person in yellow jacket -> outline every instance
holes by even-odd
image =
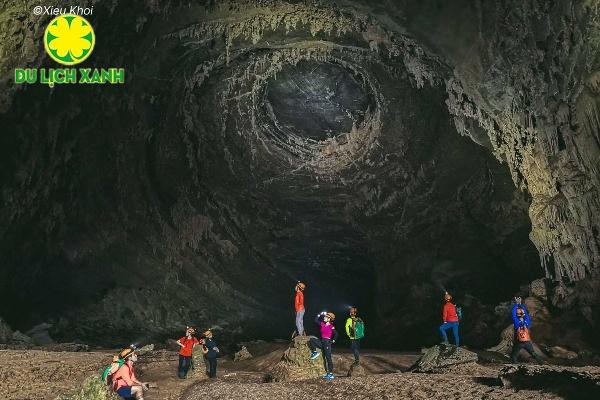
[[[360,340],[364,337],[364,321],[360,318],[358,316],[356,307],[351,307],[349,312],[349,316],[346,321],[345,327],[346,333],[350,340],[351,344],[351,348],[353,352],[355,361],[354,360],[354,365],[359,365]]]

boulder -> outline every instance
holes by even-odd
[[[537,298],[533,297],[529,297],[524,300],[524,303],[533,321],[533,325],[539,322],[547,322],[550,318],[550,313],[546,306]]]
[[[488,349],[487,350],[492,352],[496,352],[508,355],[511,351],[513,346],[514,334],[514,329],[513,324],[511,324],[504,329],[503,329],[500,335],[500,342],[495,346]]]
[[[232,361],[238,362],[236,361],[241,361],[249,359],[253,357],[252,355],[248,350],[246,346],[242,346],[242,347],[239,351],[234,354],[234,360]]]
[[[441,371],[445,368],[455,365],[476,362],[478,361],[478,355],[461,347],[457,347],[453,345],[440,344],[430,348],[422,349],[422,355],[409,370],[413,372],[437,372]]]
[[[368,375],[368,374],[364,367],[359,364],[352,364],[347,374],[348,377],[359,377]]]
[[[11,343],[12,344],[23,346],[31,346],[35,345],[33,339],[17,330],[13,333]]]
[[[147,354],[153,351],[154,351],[154,344],[148,344],[136,350],[137,354],[140,356]]]
[[[0,319],[0,344],[5,344],[10,343],[12,339],[13,333],[11,329],[5,321],[1,318]]]
[[[569,287],[562,283],[561,283],[553,288],[550,300],[553,306],[562,309],[566,309],[571,308],[574,304],[576,300],[577,296],[575,292],[573,287]]]
[[[316,360],[310,360],[311,351],[307,344],[311,337],[305,336],[298,336],[293,339],[289,347],[285,351],[280,361],[270,369],[269,374],[272,381],[280,382],[287,381],[296,381],[315,378],[325,374],[324,361],[322,353]]]
[[[529,288],[529,294],[530,296],[538,298],[542,300],[547,300],[548,294],[545,279],[541,278],[535,280],[530,283]]]
[[[571,351],[559,346],[554,346],[550,348],[549,348],[548,352],[550,356],[554,358],[569,359],[573,359],[578,358],[578,354],[572,351]]]
[[[85,344],[77,343],[57,343],[44,346],[44,350],[56,352],[85,352],[89,351],[89,346]]]
[[[53,325],[46,323],[42,323],[37,325],[28,331],[27,330],[26,335],[30,337],[36,345],[42,346],[52,344],[56,342],[51,338],[49,334],[49,330]]]

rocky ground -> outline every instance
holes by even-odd
[[[310,378],[298,381],[271,382],[270,371],[281,362],[287,343],[263,343],[248,346],[253,358],[237,362],[225,357],[219,360],[219,375],[217,381],[210,381],[204,376],[202,363],[185,381],[176,377],[177,356],[173,351],[156,350],[140,356],[139,373],[143,380],[151,382],[152,386],[145,396],[145,400],[246,399],[340,399],[344,398],[369,399],[422,399],[437,398],[460,399],[593,399],[600,393],[600,368],[592,366],[582,367],[568,367],[556,365],[536,366],[527,363],[522,367],[507,367],[504,363],[486,361],[491,357],[479,357],[478,363],[472,361],[470,352],[450,355],[460,363],[452,365],[447,359],[447,353],[434,348],[416,364],[420,354],[377,351],[365,351],[362,358],[362,372],[351,377],[346,377],[353,357],[348,351],[337,349],[334,358],[337,378],[330,382],[317,378]],[[88,377],[99,373],[102,366],[109,362],[113,351],[71,352],[56,352],[37,350],[0,350],[0,398],[8,400],[54,399],[59,395],[71,393]],[[423,373],[407,372],[427,363],[441,363],[441,356],[445,357],[444,366],[435,373]],[[578,392],[578,387],[586,390]]]

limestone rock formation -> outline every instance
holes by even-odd
[[[31,347],[35,344],[33,340],[33,339],[28,336],[17,330],[17,331],[13,332],[11,343],[20,346],[27,347]]]
[[[90,350],[89,346],[85,344],[77,343],[54,343],[43,346],[44,350],[56,352],[86,352]]]
[[[449,345],[440,344],[429,348],[423,349],[421,358],[409,369],[414,372],[424,372],[429,373],[442,371],[445,368],[456,365],[476,362],[478,361],[478,357],[477,353],[472,352],[460,347]]]
[[[359,364],[352,364],[349,369],[347,375],[349,377],[358,377],[365,376],[368,374],[365,368]]]
[[[9,343],[12,339],[13,333],[9,325],[0,317],[0,344],[5,344]]]
[[[52,325],[47,323],[43,323],[35,326],[31,329],[24,333],[31,338],[36,345],[41,345],[41,346],[55,343],[51,337],[49,333],[49,329],[52,328]]]
[[[252,358],[252,355],[249,351],[246,346],[242,346],[242,348],[234,354],[234,361],[241,361],[246,360]]]
[[[559,346],[554,346],[550,348],[549,347],[549,352],[548,352],[550,356],[555,358],[570,359],[574,359],[578,357],[578,353],[571,351]]]
[[[290,346],[284,353],[280,362],[273,366],[269,372],[271,379],[276,382],[287,381],[295,381],[315,378],[319,377],[325,373],[324,362],[322,353],[315,361],[310,359],[311,351],[307,344],[311,337],[305,336],[297,336],[292,341]]]

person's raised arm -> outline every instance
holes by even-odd
[[[315,323],[319,325],[320,323],[320,318],[323,314],[324,313],[319,313],[315,318]]]

